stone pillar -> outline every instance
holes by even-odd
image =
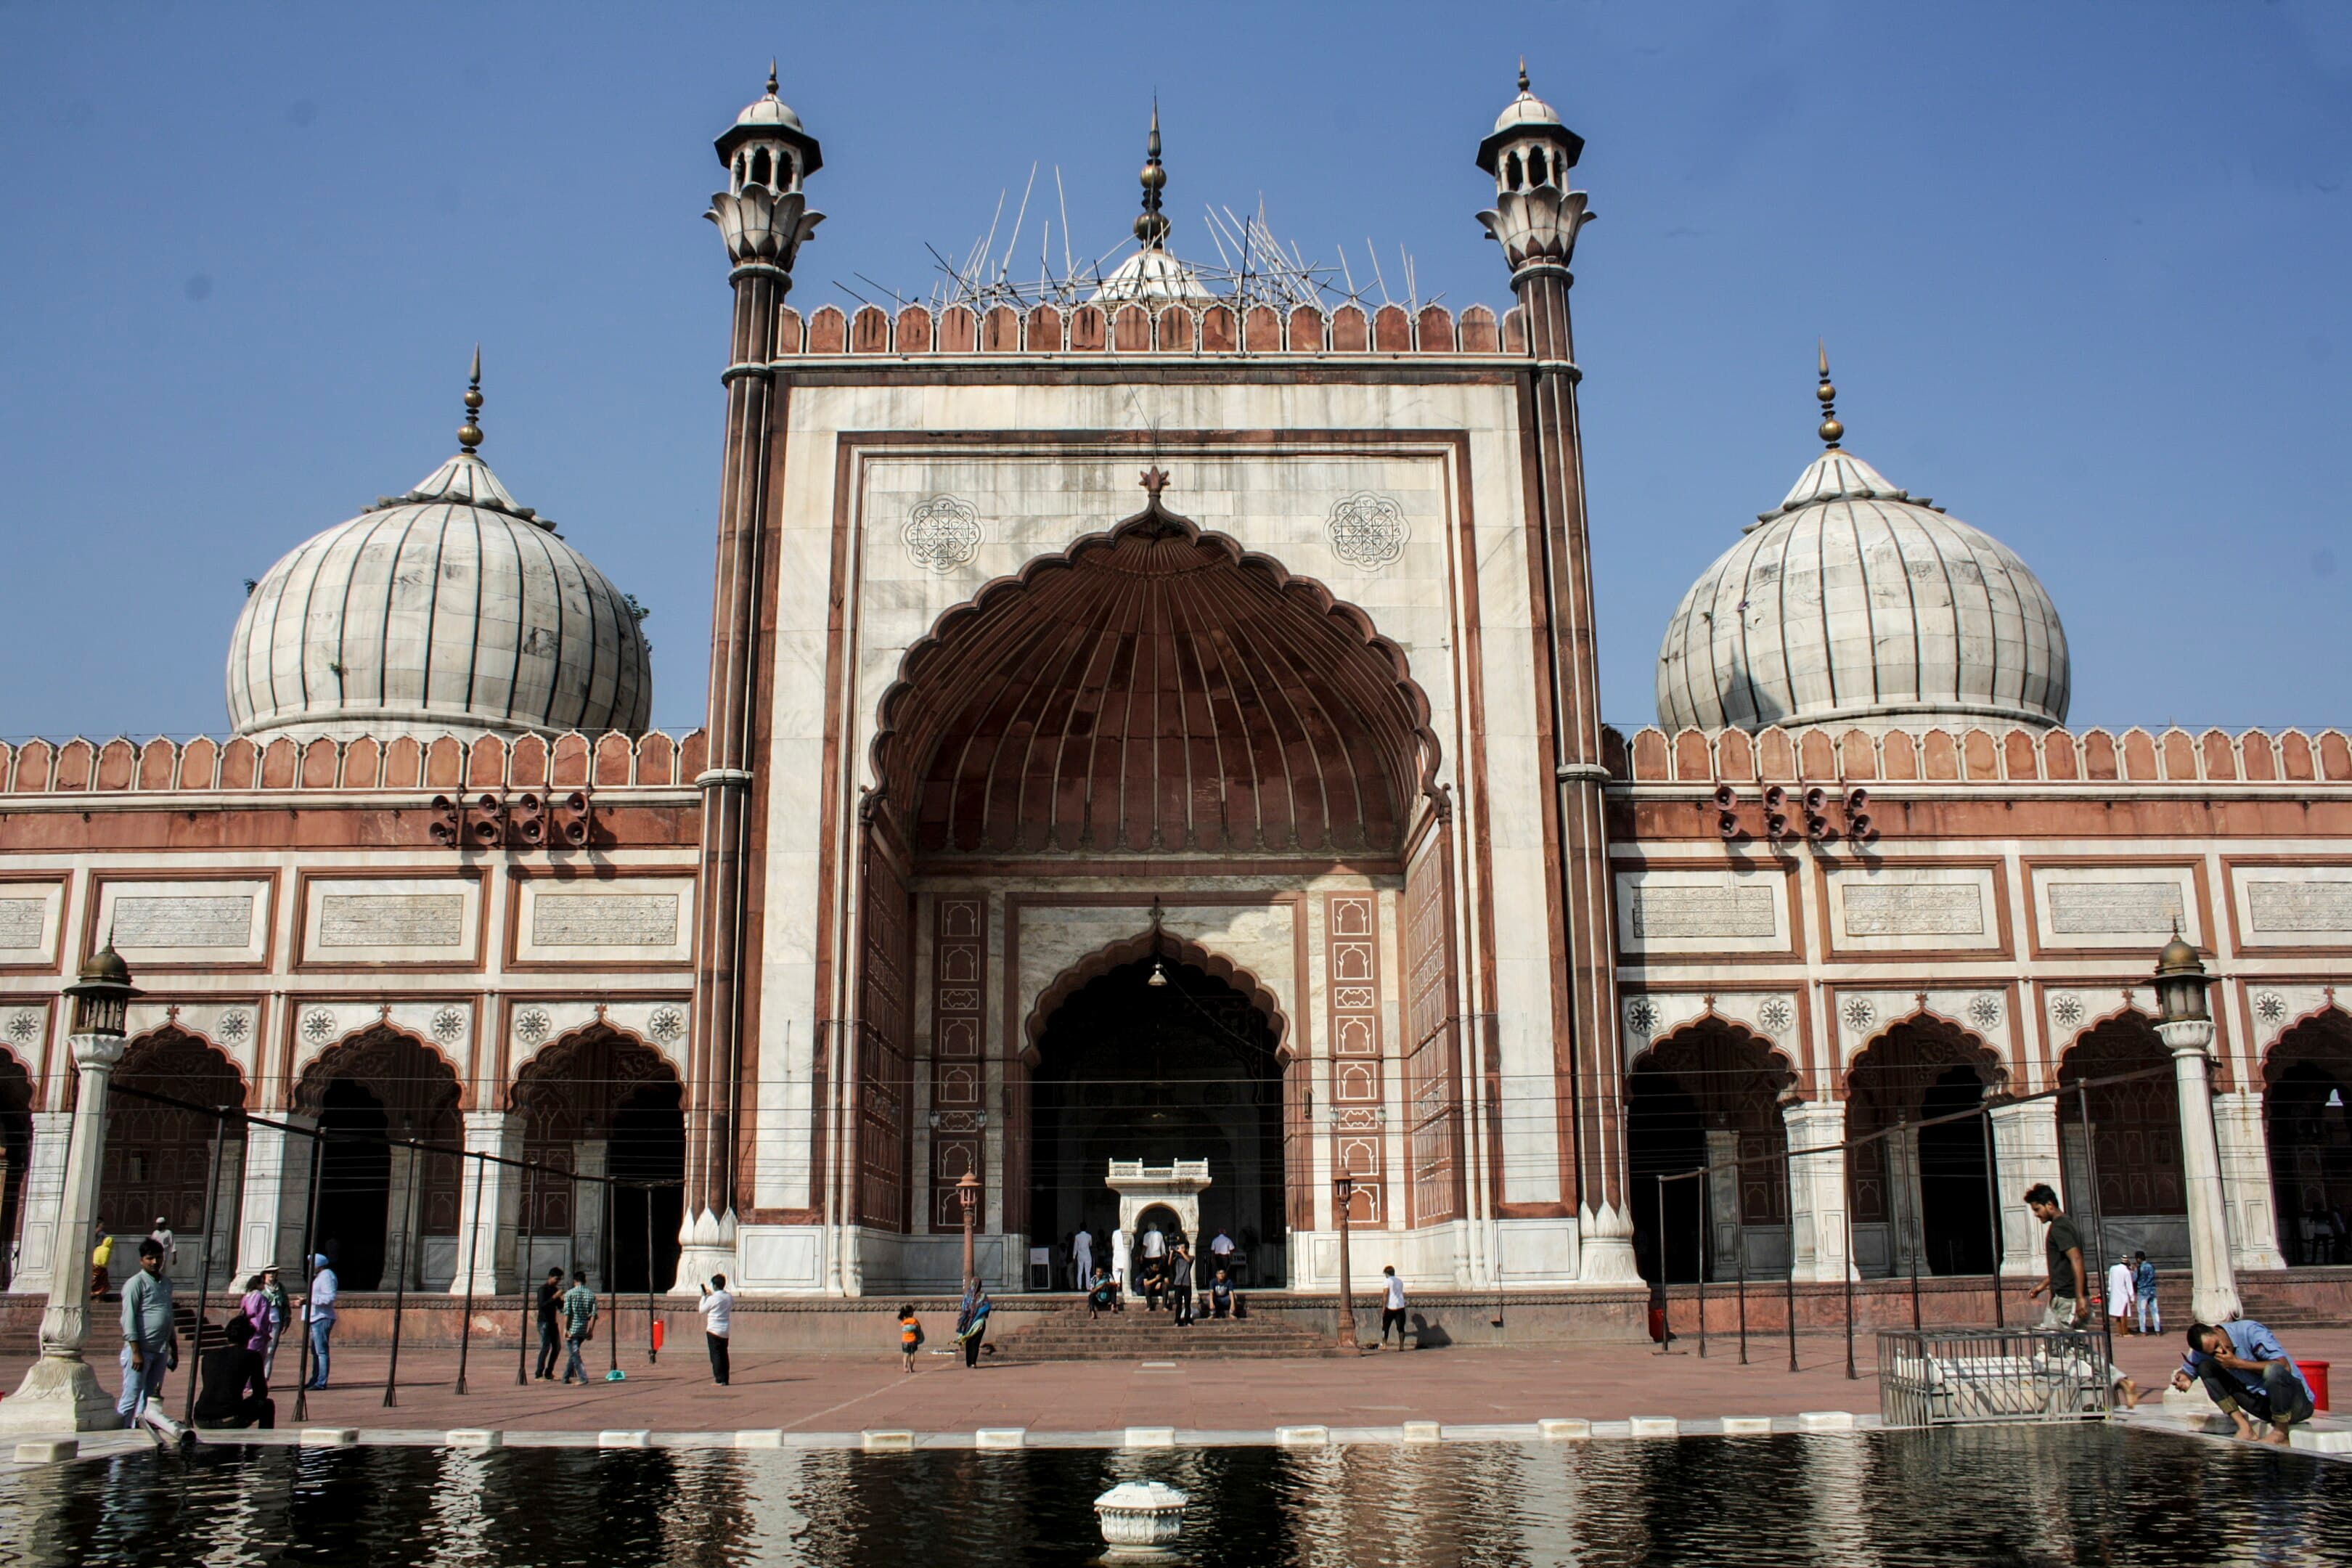
[[[96,1224],[106,1140],[106,1110],[110,1074],[122,1057],[126,1042],[120,1033],[89,1033],[71,1036],[70,1046],[79,1074],[78,1095],[65,1163],[56,1231],[49,1249],[48,1300],[39,1328],[40,1352],[15,1394],[0,1402],[0,1431],[89,1430],[120,1426],[112,1403],[81,1353],[89,1331],[90,1305],[87,1241]]]
[[[1714,1270],[1716,1279],[1734,1278],[1739,1269],[1744,1238],[1740,1201],[1740,1171],[1737,1164],[1739,1141],[1737,1132],[1726,1128],[1710,1128],[1706,1134]]]
[[[277,1266],[290,1291],[306,1275],[301,1255],[309,1216],[313,1139],[273,1126],[248,1124],[246,1131],[238,1230],[235,1251],[239,1281],[267,1268]],[[304,1130],[315,1128],[316,1119],[281,1112],[277,1119]]]
[[[730,259],[734,301],[730,363],[723,374],[727,404],[706,727],[708,765],[695,782],[702,793],[696,968],[686,1097],[687,1149],[677,1289],[695,1289],[714,1271],[735,1276],[736,1102],[742,1068],[743,978],[758,960],[743,952],[744,911],[759,899],[762,885],[753,831],[766,803],[753,752],[756,718],[762,706],[760,615],[764,576],[777,571],[767,540],[777,465],[772,448],[783,393],[773,370],[778,328],[798,250],[822,217],[808,209],[800,182],[822,163],[818,145],[776,100],[772,73],[768,94],[717,141],[719,161],[730,169],[730,189],[715,194],[708,216],[721,231]],[[737,153],[757,147],[760,181],[735,165]]]
[[[1995,1104],[1990,1110],[1994,1140],[1997,1196],[2002,1251],[2000,1271],[2004,1278],[2040,1279],[2045,1273],[2042,1227],[2023,1202],[2021,1194],[2035,1184],[2045,1184],[2063,1194],[2065,1179],[2059,1154],[2059,1125],[2056,1101],[2044,1098],[2023,1102]]]
[[[2222,1323],[2243,1313],[2232,1268],[2212,1099],[2209,1049],[2215,1029],[2210,1019],[2168,1021],[2158,1026],[2158,1032],[2173,1055],[2180,1125],[2184,1185],[2191,1258],[2192,1289],[2191,1308],[2200,1322]]]
[[[423,1247],[421,1234],[425,1219],[422,1193],[415,1190],[424,1178],[425,1159],[416,1150],[396,1145],[388,1150],[389,1174],[386,1205],[383,1289],[394,1289],[394,1280],[404,1280],[407,1289],[422,1288]]]
[[[1924,1252],[1924,1190],[1920,1173],[1917,1130],[1906,1121],[1882,1141],[1889,1201],[1889,1264],[1892,1276],[1907,1278],[1916,1262],[1922,1275],[1931,1272]]]
[[[517,1289],[515,1243],[520,1207],[520,1171],[511,1166],[466,1160],[459,1164],[460,1199],[457,1271],[448,1290],[453,1295],[494,1295]],[[501,1111],[465,1112],[465,1146],[467,1151],[504,1159],[520,1159],[527,1119]]]
[[[1847,1162],[1844,1149],[1846,1105],[1839,1100],[1792,1101],[1784,1107],[1787,1145],[1790,1152],[1789,1179],[1792,1274],[1800,1281],[1839,1281],[1848,1277],[1852,1268],[1847,1244]]]
[[[606,1214],[606,1194],[603,1182],[592,1179],[573,1181],[572,1257],[565,1273],[583,1269],[600,1291],[606,1284],[603,1242]],[[603,1139],[574,1142],[572,1172],[580,1178],[600,1178],[605,1173],[609,1144]]]
[[[11,1285],[11,1293],[46,1292],[47,1289],[72,1120],[71,1113],[36,1111],[31,1114],[32,1131],[27,1169],[20,1202],[20,1247]]]
[[[2258,1093],[2221,1092],[2211,1099],[2233,1268],[2239,1270],[2280,1269],[2287,1266],[2279,1244],[2273,1185],[2263,1097]]]

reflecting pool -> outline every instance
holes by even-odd
[[[152,1452],[0,1472],[0,1564],[121,1563],[554,1565],[799,1563],[880,1568],[1087,1563],[1101,1552],[1091,1500],[1122,1479],[1164,1479],[1192,1496],[1180,1561],[1198,1565],[1573,1564],[2169,1564],[2342,1563],[2352,1534],[2352,1466],[2281,1451],[2092,1428],[1321,1449],[927,1451],[896,1456],[788,1451],[209,1447],[187,1463]]]

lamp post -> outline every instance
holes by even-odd
[[[968,1170],[959,1182],[956,1189],[961,1210],[962,1225],[962,1279],[965,1289],[969,1289],[975,1279],[974,1230],[982,1184],[975,1172]]]
[[[120,1426],[120,1417],[82,1354],[89,1326],[89,1253],[103,1168],[110,1076],[123,1056],[128,1004],[140,994],[110,942],[83,965],[65,994],[71,1003],[70,1046],[79,1074],[78,1093],[70,1125],[57,1233],[51,1247],[49,1296],[39,1327],[39,1354],[16,1393],[0,1404],[0,1431],[87,1430]]]
[[[2210,1046],[2215,1031],[2206,998],[2210,977],[2194,949],[2175,930],[2174,939],[2160,952],[2154,980],[2161,1016],[2157,1030],[2174,1058],[2192,1271],[2192,1310],[2199,1322],[2221,1323],[2241,1315],[2242,1309],[2231,1266],[2212,1102]]]
[[[1350,1209],[1355,1180],[1351,1174],[1343,1173],[1334,1177],[1333,1187],[1336,1203],[1339,1237],[1339,1301],[1337,1336],[1339,1343],[1351,1351],[1359,1349],[1358,1333],[1351,1295],[1349,1239],[1350,1230]]]

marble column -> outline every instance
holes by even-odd
[[[1846,1105],[1841,1100],[1795,1100],[1784,1107],[1790,1172],[1792,1275],[1801,1281],[1837,1281],[1847,1278],[1852,1267],[1847,1246],[1847,1160],[1843,1145],[1845,1135]]]
[[[2001,1242],[2001,1274],[2006,1278],[2039,1279],[2045,1273],[2042,1227],[2023,1202],[2021,1194],[2038,1183],[2063,1194],[2065,1182],[2059,1153],[2059,1126],[2056,1101],[2045,1098],[2022,1102],[1996,1104],[1989,1110],[1993,1131],[1996,1190]]]
[[[32,1131],[27,1169],[20,1202],[20,1248],[11,1285],[12,1293],[47,1292],[72,1120],[71,1113],[36,1111],[31,1114]]]
[[[606,1287],[603,1243],[605,1221],[606,1194],[601,1178],[605,1173],[609,1143],[604,1139],[575,1141],[572,1167],[576,1179],[572,1184],[572,1256],[565,1275],[576,1269],[586,1272],[593,1285],[600,1291]]]
[[[1891,1276],[1907,1278],[1916,1263],[1922,1275],[1930,1272],[1924,1250],[1924,1191],[1920,1172],[1917,1130],[1906,1121],[1882,1141],[1890,1212],[1888,1259]]]
[[[106,1110],[110,1074],[122,1057],[126,1043],[120,1032],[73,1035],[69,1043],[79,1076],[55,1235],[50,1249],[48,1300],[39,1328],[39,1353],[16,1394],[0,1403],[0,1431],[76,1431],[120,1426],[112,1401],[82,1355],[90,1319],[89,1265],[83,1242],[96,1225],[106,1142]]]
[[[1739,1268],[1739,1255],[1743,1243],[1738,1135],[1736,1131],[1724,1128],[1710,1128],[1706,1133],[1714,1276],[1717,1279],[1734,1279]]]
[[[521,1172],[511,1166],[471,1159],[460,1162],[460,1215],[457,1241],[458,1266],[448,1290],[452,1295],[493,1295],[517,1289],[515,1238],[520,1216]],[[465,1146],[467,1152],[510,1161],[521,1158],[526,1118],[501,1111],[465,1112]]]
[[[276,1118],[303,1131],[289,1131],[278,1127],[248,1123],[246,1132],[236,1256],[239,1280],[269,1267],[278,1267],[289,1289],[306,1275],[301,1256],[309,1218],[313,1140],[303,1133],[316,1126],[318,1119],[279,1112]]]
[[[2168,1021],[2158,1026],[2158,1032],[2173,1055],[2180,1125],[2184,1186],[2190,1246],[2192,1281],[2191,1307],[2199,1322],[2221,1323],[2243,1313],[2232,1268],[2212,1100],[2209,1049],[2215,1029],[2210,1019]]]
[[[404,1280],[406,1289],[422,1288],[422,1263],[423,1194],[417,1190],[423,1180],[425,1162],[417,1150],[396,1145],[389,1150],[385,1227],[384,1269],[381,1289],[393,1289],[396,1280]]]
[[[2287,1267],[2279,1240],[2263,1100],[2260,1093],[2222,1092],[2212,1096],[2212,1110],[2233,1268],[2239,1270],[2279,1269]]]

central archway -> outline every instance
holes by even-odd
[[[1213,1184],[1201,1194],[1201,1236],[1189,1238],[1197,1257],[1221,1230],[1232,1238],[1254,1284],[1283,1283],[1286,1241],[1284,1069],[1274,1019],[1242,987],[1183,959],[1144,956],[1116,964],[1071,991],[1045,1018],[1030,1082],[1030,1212],[1033,1236],[1063,1250],[1077,1229],[1094,1233],[1098,1260],[1118,1218],[1118,1197],[1105,1184],[1108,1161],[1130,1159],[1159,1166],[1181,1160],[1208,1159]]]

